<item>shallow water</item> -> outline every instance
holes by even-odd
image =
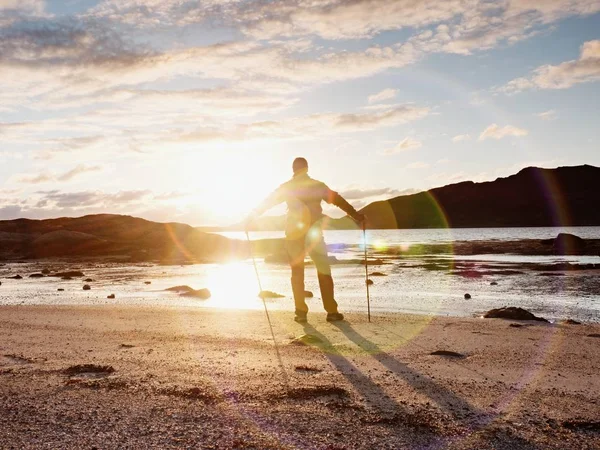
[[[567,262],[574,264],[600,264],[600,256],[525,256],[504,254],[467,256],[437,255],[421,257],[396,257],[385,260],[386,264],[369,268],[369,272],[379,271],[387,276],[371,278],[375,282],[370,288],[372,312],[409,312],[436,315],[477,316],[490,309],[505,306],[519,306],[552,320],[569,318],[589,322],[600,322],[600,271],[551,272],[543,274],[528,263],[556,264]],[[259,290],[252,262],[248,260],[234,263],[173,266],[146,264],[130,265],[85,263],[79,266],[53,261],[0,265],[0,304],[90,305],[103,304],[156,305],[257,309],[264,307],[257,295]],[[570,232],[585,238],[600,238],[600,227],[582,227],[573,229],[541,228],[462,229],[452,230],[376,230],[368,232],[367,242],[372,250],[383,244],[388,247],[405,243],[436,243],[457,240],[506,240],[555,237],[560,232]],[[363,265],[342,263],[333,266],[337,300],[342,311],[366,311],[365,269]],[[268,264],[261,259],[257,262],[263,289],[283,294],[284,298],[267,301],[269,308],[293,310],[288,266],[279,264]],[[360,231],[327,231],[326,236],[327,244],[343,244],[335,254],[341,261],[362,258]],[[83,291],[81,278],[68,281],[50,277],[35,279],[27,278],[32,273],[40,272],[46,266],[53,271],[77,269],[93,280],[91,291]],[[165,289],[177,285],[188,285],[196,289],[208,287],[213,295],[206,301],[182,297]],[[315,298],[307,300],[311,311],[323,311],[314,267],[306,266],[306,288],[315,294]],[[280,232],[252,233],[253,239],[282,236]],[[512,270],[512,274],[485,274],[491,265],[495,271]],[[18,273],[26,278],[19,281],[5,278]],[[108,294],[115,294],[116,299],[107,299]],[[471,294],[471,300],[464,299],[465,293]],[[459,268],[462,275],[451,274]],[[243,237],[234,233],[230,237]]]
[[[400,245],[404,243],[412,244],[417,243],[424,244],[443,243],[457,241],[497,240],[504,241],[527,239],[545,239],[554,238],[560,233],[571,233],[585,239],[600,239],[600,227],[508,227],[506,228],[471,228],[384,230],[367,230],[367,241],[372,244]],[[337,231],[324,231],[325,239],[328,244],[334,244],[355,245],[363,242],[362,230],[339,230]],[[284,237],[283,231],[269,231],[267,232],[254,232],[250,233],[252,240]],[[221,235],[236,239],[244,240],[247,236],[242,232],[222,232]]]
[[[600,277],[597,271],[584,271],[569,272],[561,276],[540,276],[540,272],[523,268],[494,255],[489,258],[484,255],[473,257],[441,258],[432,261],[451,261],[452,265],[469,264],[460,268],[469,276],[452,275],[448,269],[431,270],[420,266],[433,260],[418,258],[396,258],[383,265],[370,267],[370,272],[379,271],[388,276],[372,277],[374,284],[370,288],[371,312],[407,312],[433,315],[478,316],[489,309],[504,306],[519,306],[552,320],[570,318],[587,322],[600,322]],[[54,278],[12,280],[5,277],[19,273],[25,277],[47,266],[54,270],[52,263],[11,264],[0,267],[0,304],[88,305],[109,304],[134,305],[175,305],[201,307],[260,309],[264,306],[257,296],[259,289],[251,260],[233,263],[177,266],[143,265],[87,264],[75,267],[94,280],[90,291],[82,291],[83,282],[80,278],[68,281]],[[366,311],[365,269],[362,265],[341,264],[333,266],[337,298],[341,311]],[[285,265],[267,264],[260,260],[258,266],[263,289],[278,292],[286,297],[267,301],[269,309],[293,310],[289,277],[289,268]],[[205,301],[183,297],[164,289],[178,285],[188,285],[196,289],[208,287],[213,295]],[[306,266],[306,288],[315,294],[315,298],[306,300],[312,311],[323,311],[314,267]],[[512,275],[487,275],[471,277],[470,271],[476,273],[480,266],[491,262],[499,269],[520,267],[519,273]],[[594,263],[600,263],[600,257],[589,257]],[[116,299],[107,299],[107,295],[115,293]],[[464,299],[465,293],[471,294],[471,300]],[[553,256],[552,262],[564,260]],[[493,280],[499,284],[490,285]]]

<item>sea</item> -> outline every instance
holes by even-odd
[[[402,312],[438,316],[479,317],[490,309],[505,306],[519,306],[552,321],[570,319],[586,322],[600,322],[600,270],[592,270],[546,273],[525,268],[527,263],[559,264],[563,263],[600,265],[600,256],[528,256],[505,254],[489,254],[464,256],[448,254],[385,259],[385,264],[370,266],[369,306],[372,314]],[[78,267],[58,261],[8,263],[0,266],[0,305],[103,305],[107,304],[230,309],[263,309],[264,305],[258,294],[260,288],[280,294],[280,298],[266,299],[268,309],[294,311],[288,265],[267,262],[257,256],[255,268],[253,259],[217,264],[191,264],[171,266],[147,263],[139,264],[83,263]],[[550,239],[562,232],[574,234],[585,239],[600,239],[600,227],[540,228],[427,229],[423,230],[368,230],[366,234],[367,249],[373,257],[378,250],[420,244],[486,240],[505,241],[528,239]],[[356,260],[363,257],[365,239],[361,230],[325,231],[325,240],[340,263],[332,267],[336,290],[336,299],[342,312],[367,313],[367,296],[365,267]],[[495,274],[473,277],[456,275],[447,270],[429,270],[423,266],[430,258],[471,265],[475,271],[482,266],[509,269],[505,274]],[[315,267],[306,265],[306,288],[315,295],[307,300],[310,311],[323,312]],[[64,280],[52,277],[28,278],[33,273],[40,272],[44,267],[52,271],[78,268],[92,281],[85,283],[82,279]],[[184,297],[165,289],[185,284],[195,289],[208,288],[212,296],[206,300]],[[251,240],[283,237],[283,232],[250,232]],[[226,232],[218,234],[237,239],[246,239],[245,233]],[[8,278],[17,274],[24,276],[20,281]],[[92,289],[83,291],[82,284],[89,284]],[[106,298],[114,293],[115,299]],[[383,275],[372,276],[375,271]]]

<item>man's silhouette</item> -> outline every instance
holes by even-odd
[[[331,273],[331,269],[322,232],[322,223],[323,215],[321,205],[322,201],[336,205],[356,221],[362,223],[365,219],[364,215],[358,212],[339,194],[331,190],[323,183],[308,177],[308,164],[305,158],[296,158],[293,163],[293,178],[280,186],[253,212],[247,221],[247,224],[271,208],[283,202],[287,203],[288,210],[285,229],[286,237],[286,248],[292,272],[291,281],[295,305],[295,321],[302,323],[307,321],[308,306],[305,301],[304,270],[304,259],[307,252],[315,263],[323,304],[327,314],[327,321],[336,321],[343,320],[343,315],[338,312],[338,305],[334,298],[334,285]]]

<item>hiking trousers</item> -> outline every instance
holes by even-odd
[[[338,313],[338,305],[334,298],[334,285],[325,242],[320,227],[312,226],[305,235],[295,239],[286,238],[286,247],[289,259],[291,270],[291,282],[295,305],[295,310],[297,314],[306,314],[308,311],[308,307],[305,301],[305,264],[304,262],[306,253],[308,253],[315,265],[317,270],[319,285],[324,308],[329,313]]]

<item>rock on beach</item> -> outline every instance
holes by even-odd
[[[548,320],[544,318],[536,316],[532,313],[522,308],[518,307],[501,307],[503,308],[493,309],[484,314],[483,318],[499,318],[515,320],[530,320],[537,321],[548,322]]]

